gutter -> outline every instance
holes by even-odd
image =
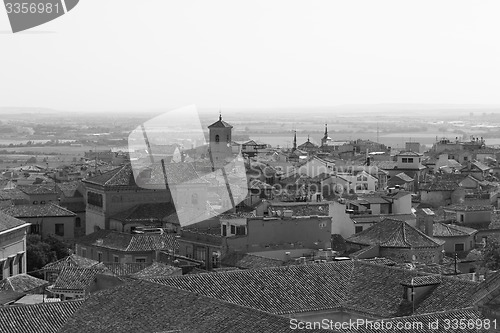
[[[18,230],[22,228],[27,227],[31,225],[31,223],[25,223],[25,224],[9,229],[5,230],[0,232],[0,236],[1,235],[17,230]]]

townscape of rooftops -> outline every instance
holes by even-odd
[[[381,324],[398,325],[400,332],[490,332],[500,326],[500,147],[500,114],[491,109],[440,107],[447,112],[436,114],[436,108],[400,107],[413,110],[409,117],[395,112],[399,106],[379,106],[372,114],[361,107],[329,110],[315,109],[306,114],[293,110],[274,113],[215,110],[201,110],[201,122],[207,143],[182,140],[144,147],[127,147],[130,131],[157,114],[77,115],[46,110],[1,110],[0,115],[0,271],[0,332],[282,332],[297,331],[378,332]],[[239,193],[232,172],[224,167],[232,161],[239,161],[244,170],[247,193]],[[162,174],[149,167],[136,173],[137,155],[146,161],[160,159]],[[187,213],[198,216],[194,223],[183,223]],[[361,324],[357,326],[334,325],[351,320]],[[159,186],[143,186],[159,178]]]

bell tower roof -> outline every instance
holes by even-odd
[[[233,126],[226,122],[222,120],[222,116],[220,113],[219,118],[220,119],[216,122],[208,126],[208,128],[233,128]]]

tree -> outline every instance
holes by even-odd
[[[41,273],[36,271],[41,269],[44,266],[49,263],[65,257],[69,254],[69,245],[53,237],[49,237],[42,239],[40,235],[34,234],[29,234],[27,237],[27,269],[33,276],[42,277]]]
[[[37,161],[36,157],[33,156],[31,157],[27,160],[27,164],[36,164],[37,162]]]
[[[483,266],[488,269],[492,270],[496,270],[500,269],[500,242],[498,238],[488,237],[486,246],[483,252]]]

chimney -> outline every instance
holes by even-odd
[[[418,229],[428,236],[433,237],[433,227],[435,214],[434,213],[431,209],[427,208],[422,208],[424,209],[419,209],[416,214],[416,225],[417,229]]]

